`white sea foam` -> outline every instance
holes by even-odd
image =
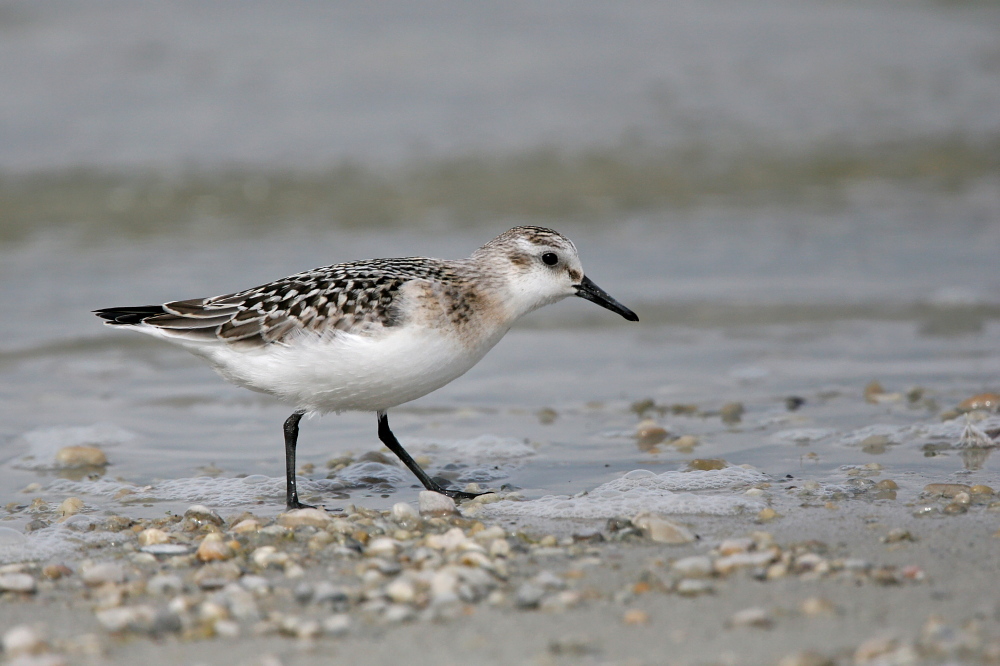
[[[491,435],[483,435],[471,439],[445,440],[413,438],[407,440],[406,447],[413,455],[421,454],[440,459],[440,462],[449,461],[458,461],[476,464],[483,463],[492,463],[522,460],[537,455],[536,447],[522,440]]]
[[[908,426],[903,426],[887,424],[875,424],[866,426],[848,433],[841,439],[841,443],[846,445],[853,446],[861,445],[871,437],[883,437],[893,444],[903,443],[902,441],[912,435],[912,428]]]
[[[137,501],[177,501],[204,504],[215,507],[234,507],[252,504],[259,500],[277,501],[285,497],[285,479],[281,477],[269,477],[262,475],[252,475],[244,478],[224,478],[202,477],[170,479],[143,486],[129,484],[107,479],[76,481],[61,479],[54,481],[46,488],[46,492],[78,496],[95,496],[110,498],[125,488],[132,492],[127,499]],[[310,480],[299,476],[297,482],[300,495],[312,492],[340,492],[345,486],[336,480],[328,479]]]
[[[472,439],[446,440],[413,439],[407,441],[406,449],[415,455],[425,455],[431,458],[433,465],[428,471],[432,474],[439,474],[453,479],[459,483],[487,483],[508,477],[537,453],[536,447],[523,440],[487,435],[483,435]]]
[[[337,472],[336,480],[343,484],[342,488],[366,487],[376,485],[387,485],[395,487],[403,485],[407,482],[416,480],[409,471],[398,465],[371,461],[360,461],[352,464]]]
[[[285,478],[259,475],[240,478],[199,477],[162,480],[148,485],[136,485],[105,478],[79,481],[59,479],[49,484],[45,490],[58,494],[111,498],[124,489],[131,491],[127,499],[134,501],[175,501],[203,503],[217,507],[233,507],[252,504],[259,500],[279,501],[285,497]],[[534,447],[520,440],[490,436],[482,436],[469,440],[415,440],[407,443],[407,448],[417,455],[430,455],[435,464],[427,469],[432,475],[441,474],[461,484],[471,482],[484,483],[507,477],[528,458],[537,455]],[[310,479],[299,477],[297,483],[300,494],[340,492],[352,488],[367,488],[375,486],[405,487],[417,481],[401,464],[362,460],[347,466],[330,479]],[[113,427],[93,431],[104,434],[104,441],[113,441],[113,435],[123,439],[131,434]],[[83,429],[59,429],[81,431],[74,441],[92,441]],[[44,441],[63,442],[73,438],[54,435]],[[57,446],[46,460],[51,461]]]
[[[3,532],[0,536],[0,564],[30,561],[45,561],[74,552],[81,548],[98,544],[119,542],[123,539],[122,534],[94,529],[101,521],[82,515],[77,515],[62,523],[58,523],[26,534],[22,534],[10,528],[0,528]]]
[[[544,519],[561,518],[586,519],[600,519],[621,516],[631,516],[643,511],[665,514],[695,514],[730,515],[745,511],[758,511],[767,505],[761,500],[743,495],[706,492],[736,490],[767,480],[767,476],[755,470],[738,467],[730,467],[720,470],[681,472],[671,471],[659,474],[645,470],[634,470],[581,496],[546,496],[538,499],[519,502],[504,501],[483,505],[481,511],[482,515],[495,517],[514,516]]]
[[[780,431],[774,434],[773,438],[778,441],[794,443],[798,444],[803,443],[808,443],[821,440],[833,435],[837,432],[833,429],[823,428],[797,428]]]
[[[1000,416],[990,416],[978,421],[972,421],[967,417],[961,417],[938,423],[921,423],[909,425],[875,424],[858,429],[848,433],[841,439],[841,444],[858,445],[870,436],[879,435],[886,437],[893,443],[921,442],[930,440],[950,442],[955,448],[985,448],[997,446],[997,442],[989,437],[987,431],[1000,430]]]

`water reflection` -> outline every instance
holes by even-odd
[[[971,471],[977,471],[982,469],[993,450],[992,448],[969,448],[959,451],[962,458],[964,469]]]

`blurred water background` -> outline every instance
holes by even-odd
[[[112,464],[94,475],[137,485],[175,478],[281,476],[280,425],[289,408],[225,384],[185,353],[144,337],[102,328],[89,310],[229,292],[319,265],[366,257],[404,255],[460,257],[513,224],[552,225],[575,239],[590,277],[641,315],[636,327],[577,299],[534,313],[464,379],[397,411],[393,424],[404,443],[465,442],[431,460],[436,472],[522,487],[529,496],[588,490],[633,468],[678,469],[692,458],[720,458],[777,476],[807,474],[831,483],[844,476],[842,465],[880,462],[913,485],[958,474],[996,484],[997,468],[987,451],[974,460],[900,430],[881,447],[858,447],[863,428],[938,424],[941,412],[971,395],[1000,386],[1000,4],[985,1],[713,0],[518,3],[390,2],[372,3],[67,1],[0,1],[0,389],[0,503],[28,501],[66,473],[50,469],[53,446],[90,441],[105,447]],[[348,413],[304,424],[299,460],[317,465],[308,478],[323,479],[329,458],[378,450],[373,415]],[[482,434],[531,443],[534,458],[491,477],[484,461],[467,459]],[[660,426],[700,438],[696,449],[636,446],[637,404],[650,399]],[[348,488],[342,497],[413,499],[409,478]],[[719,421],[717,410],[732,401],[746,408],[738,424]],[[867,403],[861,390],[876,378],[890,397]],[[117,500],[94,493],[87,502],[106,510]]]

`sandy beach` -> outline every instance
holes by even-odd
[[[223,520],[203,506],[177,516],[133,521],[123,514],[94,522],[120,531],[76,556],[44,564],[5,565],[0,576],[6,664],[108,663],[224,663],[258,665],[330,663],[501,664],[879,664],[996,663],[1000,658],[995,587],[999,501],[980,486],[973,495],[806,501],[794,482],[762,484],[779,506],[800,505],[793,512],[725,517],[673,517],[659,525],[622,519],[603,524],[581,521],[551,521],[546,525],[502,527],[457,514],[420,517],[413,506],[399,504],[384,512],[359,508],[331,514],[312,509],[259,519],[247,514]]]

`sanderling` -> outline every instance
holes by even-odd
[[[376,412],[379,438],[416,475],[425,488],[457,498],[475,497],[473,493],[445,488],[431,479],[402,447],[388,426],[387,410],[436,390],[470,370],[504,335],[518,318],[540,307],[574,295],[590,300],[634,322],[639,318],[585,276],[574,244],[561,234],[545,228],[522,226],[505,232],[460,261],[423,258],[376,259],[337,264],[305,272],[233,294],[146,306],[105,308],[94,312],[111,326],[124,326],[175,343],[207,361],[225,380],[275,397],[296,407],[284,424],[287,507],[301,508],[296,487],[295,460],[299,423],[304,414],[355,410]]]

